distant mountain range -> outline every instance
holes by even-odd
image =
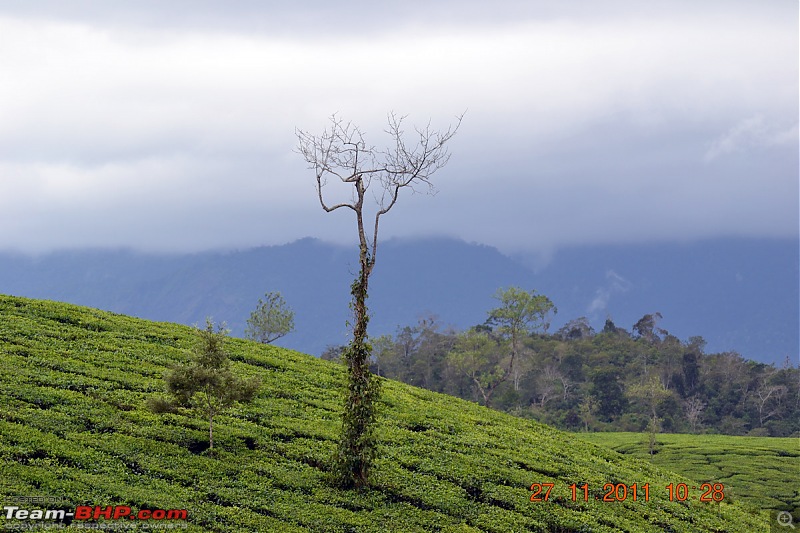
[[[780,364],[787,356],[797,365],[800,333],[800,250],[797,239],[719,239],[682,244],[670,243],[640,245],[586,246],[558,250],[545,265],[533,257],[507,257],[492,247],[443,238],[412,240],[390,240],[380,244],[369,296],[371,334],[395,333],[398,326],[414,325],[423,315],[436,314],[443,324],[463,328],[482,323],[495,303],[492,296],[498,288],[516,285],[546,295],[559,307],[551,331],[574,318],[585,316],[599,330],[607,318],[627,329],[646,313],[660,312],[664,318],[658,325],[682,339],[699,334],[707,340],[707,352],[734,350],[753,360]],[[180,255],[154,255],[122,250],[78,250],[31,257],[7,253],[0,255],[0,293],[56,300],[95,307],[148,319],[193,324],[202,322],[206,316],[226,321],[234,336],[242,336],[247,318],[265,291],[280,291],[296,313],[296,331],[275,343],[318,356],[328,345],[348,342],[349,286],[358,268],[356,250],[308,238],[284,245],[229,252],[208,252]]]

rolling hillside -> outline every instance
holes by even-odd
[[[639,433],[615,432],[581,433],[581,438],[610,448],[620,453],[647,459],[656,465],[685,475],[697,480],[711,480],[724,484],[728,493],[761,508],[790,512],[795,516],[800,516],[800,489],[795,482],[800,476],[800,438],[748,437],[719,435],[659,434],[657,438],[657,453],[650,457],[647,437]]]
[[[51,498],[49,508],[71,510],[78,506],[129,506],[134,509],[187,509],[187,531],[447,531],[451,532],[580,531],[603,532],[751,532],[768,530],[767,515],[738,501],[700,502],[698,489],[685,501],[669,501],[667,485],[693,481],[542,425],[495,412],[464,401],[389,381],[385,381],[380,430],[381,451],[370,489],[341,491],[326,484],[326,463],[336,444],[342,367],[290,350],[232,339],[228,346],[237,373],[260,376],[264,383],[256,402],[219,417],[215,427],[215,456],[208,455],[208,423],[185,413],[155,415],[145,409],[145,399],[163,390],[163,372],[172,364],[187,360],[196,335],[190,327],[151,322],[65,304],[0,295],[0,502],[36,497]]]

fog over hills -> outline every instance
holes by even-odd
[[[394,333],[398,326],[414,325],[421,316],[437,315],[443,325],[464,328],[483,322],[494,303],[492,296],[498,288],[515,285],[547,295],[558,307],[551,331],[573,318],[584,316],[599,330],[607,317],[628,330],[643,314],[659,312],[664,316],[659,326],[682,339],[701,334],[708,341],[707,352],[736,350],[747,358],[780,365],[787,356],[797,365],[799,332],[798,243],[796,239],[721,239],[684,243],[583,246],[558,250],[545,264],[533,257],[508,257],[492,247],[445,238],[393,240],[381,243],[370,289],[371,335]],[[236,251],[173,255],[145,254],[122,250],[76,250],[33,257],[0,253],[0,293],[65,301],[151,319],[191,324],[202,322],[207,315],[227,322],[234,336],[242,336],[247,317],[265,291],[280,291],[296,313],[296,331],[275,343],[316,355],[328,345],[348,342],[349,286],[358,268],[356,250],[308,238],[282,245]]]

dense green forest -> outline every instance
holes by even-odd
[[[416,325],[400,327],[395,335],[373,338],[373,371],[388,378],[466,399],[500,410],[569,430],[608,431],[645,431],[652,428],[653,419],[659,432],[692,433],[787,437],[800,434],[800,369],[787,360],[779,367],[747,360],[736,352],[706,353],[702,336],[681,340],[658,326],[660,313],[646,314],[628,330],[607,319],[602,331],[596,332],[585,318],[574,319],[555,332],[548,332],[545,320],[524,331],[521,350],[513,350],[510,334],[489,321],[462,332],[444,327],[436,317],[424,317]],[[331,346],[322,357],[335,360],[341,348]]]

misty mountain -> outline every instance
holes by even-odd
[[[658,326],[683,339],[700,334],[708,341],[707,352],[734,350],[753,360],[780,363],[788,356],[796,364],[799,333],[798,240],[719,239],[683,244],[581,246],[559,250],[545,263],[534,257],[509,257],[488,246],[443,239],[391,240],[381,244],[369,292],[371,334],[395,333],[398,326],[414,325],[422,316],[437,315],[444,326],[463,328],[484,322],[497,288],[515,285],[547,295],[558,307],[551,331],[573,318],[586,316],[598,331],[608,317],[627,330],[646,313],[660,312],[664,317]],[[296,331],[275,343],[318,356],[328,344],[343,344],[348,341],[349,287],[358,269],[356,248],[338,246],[307,238],[285,245],[255,248],[240,251],[171,255],[143,254],[125,250],[77,250],[34,257],[0,253],[0,293],[65,301],[150,319],[190,324],[201,323],[207,315],[227,323],[234,336],[242,336],[247,318],[265,291],[280,291],[296,313]]]

